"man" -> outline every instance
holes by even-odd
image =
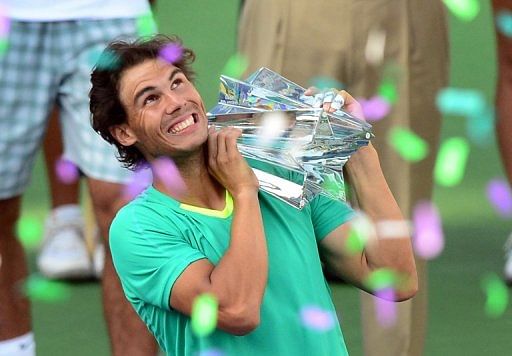
[[[512,132],[512,109],[510,105],[512,101],[512,39],[510,35],[500,31],[500,29],[496,29],[497,41],[498,77],[496,96],[497,115],[496,130],[500,152],[506,175],[510,184],[512,184],[512,141],[510,138],[510,132]],[[503,273],[506,283],[512,285],[512,233],[505,244],[506,259]],[[493,0],[492,4],[495,16],[501,11],[503,14],[512,12],[512,5],[509,1],[501,0]]]
[[[413,209],[419,201],[432,199],[433,181],[433,169],[440,137],[441,115],[435,104],[435,96],[448,82],[448,35],[444,4],[440,1],[408,0],[385,1],[333,0],[308,1],[304,0],[246,0],[240,14],[238,50],[249,60],[248,74],[263,65],[306,87],[318,75],[343,83],[349,91],[357,97],[369,98],[377,94],[384,73],[386,80],[396,81],[396,100],[388,116],[382,120],[372,123],[375,136],[373,143],[378,151],[384,175],[405,217],[411,220]],[[361,313],[365,356],[421,356],[424,352],[425,331],[427,324],[427,271],[425,259],[416,258],[420,289],[414,299],[398,305],[396,323],[382,326],[377,319],[374,298],[366,293],[361,293]],[[429,147],[429,156],[413,164],[403,159],[388,142],[390,130],[396,126],[409,129],[426,141]],[[380,52],[381,60],[370,60],[367,45],[372,52]]]
[[[165,46],[176,43],[177,39],[159,35],[148,41],[112,43],[107,49],[120,56],[120,66],[110,71],[97,69],[92,73],[91,106],[93,127],[105,139],[116,146],[125,165],[134,169],[163,156],[174,161],[187,188],[184,193],[168,187],[173,185],[161,180],[155,170],[153,184],[119,212],[112,223],[110,244],[115,266],[128,299],[166,352],[173,355],[190,355],[212,345],[229,355],[346,355],[347,351],[338,322],[325,332],[311,331],[300,323],[301,308],[313,306],[333,316],[334,310],[322,272],[320,255],[329,269],[369,292],[374,292],[366,280],[371,273],[382,268],[392,269],[404,280],[396,291],[396,301],[413,297],[417,288],[416,272],[409,236],[403,233],[370,242],[362,253],[349,254],[345,248],[351,225],[348,221],[353,217],[353,211],[343,203],[320,195],[301,211],[259,190],[259,184],[252,170],[237,148],[236,141],[241,133],[238,129],[209,130],[203,101],[191,81],[193,74],[190,67],[195,53],[185,48],[181,60],[172,64],[158,59],[158,53]],[[355,153],[346,165],[348,177],[352,180],[362,209],[375,221],[403,223],[402,215],[384,179],[375,150],[371,144]],[[193,302],[202,293],[212,293],[218,300],[218,328],[207,338],[200,338],[192,332],[190,316]],[[348,93],[341,91],[346,110],[361,116],[361,107]],[[324,103],[324,110],[333,111],[329,103]]]
[[[23,249],[15,235],[15,226],[20,214],[21,195],[27,187],[37,150],[41,143],[51,109],[57,103],[61,114],[65,154],[86,177],[97,222],[102,237],[106,242],[110,223],[116,210],[124,203],[120,201],[121,183],[125,182],[129,173],[118,164],[111,147],[103,142],[91,128],[87,94],[90,86],[90,74],[96,53],[103,50],[106,44],[114,38],[137,37],[137,18],[149,13],[149,5],[146,0],[103,0],[99,9],[97,0],[72,1],[66,0],[51,1],[43,0],[2,0],[10,22],[7,51],[0,54],[0,181],[0,355],[18,356],[35,355],[35,343],[31,330],[29,300],[19,291],[28,274]],[[113,355],[147,355],[156,354],[158,346],[125,300],[107,249],[102,283],[104,307]],[[76,249],[81,246],[73,238],[60,245],[60,249]],[[74,214],[60,214],[59,218],[69,223]]]

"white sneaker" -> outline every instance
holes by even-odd
[[[505,253],[505,257],[504,276],[505,282],[510,285],[512,285],[512,233],[511,233],[506,242],[504,246]]]
[[[65,205],[53,210],[46,220],[44,238],[41,250],[37,259],[37,265],[42,275],[52,279],[76,279],[89,278],[93,276],[92,263],[86,244],[84,232],[84,223],[79,206],[75,205]]]

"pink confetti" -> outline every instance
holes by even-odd
[[[488,183],[487,188],[487,195],[489,200],[498,213],[503,217],[508,218],[512,217],[512,192],[509,185],[505,180],[499,179],[493,179]]]
[[[376,314],[376,318],[380,325],[384,327],[389,327],[395,324],[397,316],[396,304],[393,300],[395,299],[395,292],[393,288],[384,288],[376,291],[374,299]]]
[[[60,181],[66,184],[70,184],[74,183],[79,179],[80,175],[79,170],[75,164],[69,160],[62,157],[56,161],[55,166],[55,171],[57,176]]]
[[[143,191],[151,184],[153,179],[151,170],[147,168],[143,168],[138,170],[131,176],[129,181],[124,187],[123,191],[123,195],[126,199],[131,200],[133,199]]]
[[[413,246],[417,255],[425,259],[432,259],[438,256],[442,251],[444,247],[444,237],[442,229],[441,221],[438,210],[433,203],[424,200],[416,205],[413,212],[413,219],[415,231],[413,237]]]
[[[173,64],[177,62],[182,58],[183,54],[183,47],[178,44],[172,43],[170,44],[165,46],[161,49],[159,53],[159,57],[165,61],[171,64]]]
[[[357,101],[361,104],[363,111],[364,115],[367,121],[377,121],[382,119],[390,113],[391,107],[390,103],[379,96],[374,96],[370,99],[358,98]]]
[[[152,162],[152,168],[156,178],[162,182],[169,191],[178,197],[183,195],[186,191],[186,186],[175,163],[170,159],[166,157],[160,157]]]
[[[323,332],[332,329],[335,325],[335,317],[333,312],[326,310],[324,310],[316,306],[308,306],[301,309],[301,315],[302,323],[308,328]]]
[[[8,37],[8,36],[10,29],[10,22],[9,18],[5,17],[0,13],[0,37]]]

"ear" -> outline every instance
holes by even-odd
[[[126,146],[131,146],[137,142],[137,138],[134,132],[126,122],[122,124],[113,126],[109,128],[111,134],[121,145]]]

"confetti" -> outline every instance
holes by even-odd
[[[388,143],[399,153],[401,157],[407,161],[417,162],[423,159],[428,155],[429,149],[427,142],[411,131],[407,129],[394,126],[388,133]]]
[[[207,336],[215,330],[217,324],[218,310],[218,302],[215,296],[211,294],[206,293],[196,297],[193,303],[192,311],[191,316],[191,324],[193,332],[197,335],[201,337]]]
[[[16,229],[17,235],[23,246],[27,248],[37,248],[40,244],[43,234],[43,225],[40,219],[32,216],[23,215],[17,222]]]
[[[55,172],[59,180],[65,184],[71,184],[77,182],[80,177],[80,173],[78,167],[71,161],[61,156],[55,163]]]
[[[303,325],[310,329],[317,331],[324,332],[332,329],[336,324],[335,322],[336,318],[334,312],[327,310],[321,308],[316,306],[306,306],[301,309],[300,315]]]
[[[506,286],[502,280],[492,272],[483,278],[481,284],[482,288],[487,296],[484,309],[487,316],[495,318],[501,316],[504,312],[507,306],[509,298],[508,294],[508,290]]]
[[[375,292],[374,302],[376,315],[376,318],[380,325],[384,327],[389,327],[395,324],[397,317],[397,309],[395,299],[395,290],[392,288],[384,288]]]
[[[88,60],[91,67],[95,67],[101,70],[114,70],[120,66],[120,60],[119,56],[115,53],[108,50],[103,50],[98,48],[90,51]]]
[[[460,183],[463,178],[467,161],[469,154],[469,145],[465,139],[460,137],[453,137],[448,139],[441,145],[436,161],[434,171],[434,175],[436,183],[442,186],[451,187]]]
[[[61,302],[69,299],[71,295],[71,291],[69,287],[65,284],[60,282],[48,280],[41,277],[37,275],[32,275],[27,279],[23,285],[23,292],[26,296],[32,300],[42,301],[47,302]]]
[[[146,36],[150,36],[156,34],[157,32],[157,27],[152,13],[150,12],[148,13],[138,17],[136,20],[136,24],[137,30],[138,35],[142,37]]]
[[[505,10],[501,10],[497,11],[495,18],[495,20],[496,26],[499,32],[508,37],[512,37],[512,11],[507,9]]]
[[[222,70],[222,74],[229,77],[236,78],[240,78],[247,69],[249,63],[247,58],[241,54],[237,53],[229,58]]]
[[[132,200],[143,191],[152,183],[153,179],[152,173],[150,169],[146,167],[136,170],[130,177],[128,183],[124,187],[123,192],[123,196],[128,200]]]
[[[479,0],[443,0],[443,1],[447,7],[455,16],[461,20],[469,22],[473,20],[478,14],[480,10]]]
[[[324,76],[318,76],[311,78],[309,81],[309,86],[315,87],[319,89],[320,91],[327,90],[335,89],[338,90],[344,89],[346,87],[342,83],[335,79],[330,77]]]
[[[436,98],[436,104],[441,113],[448,115],[472,116],[481,114],[486,109],[486,103],[484,95],[479,91],[470,89],[450,88],[444,88],[439,91]]]
[[[487,188],[487,195],[489,200],[498,213],[504,218],[508,218],[512,217],[512,192],[508,182],[502,179],[493,179],[488,183]]]
[[[2,9],[0,7],[0,38],[7,38],[9,34],[10,28],[10,24],[11,26],[10,20],[7,16],[3,15]]]
[[[172,43],[165,46],[160,50],[159,54],[159,58],[160,58],[166,62],[173,64],[181,60],[181,59],[183,55],[183,48],[180,44],[174,43]]]
[[[475,143],[481,146],[486,145],[490,143],[494,136],[495,118],[495,111],[493,107],[487,106],[482,113],[476,115],[472,115],[468,116],[466,124],[467,132],[468,137]]]
[[[381,289],[396,287],[398,284],[399,279],[396,273],[392,269],[386,268],[380,268],[370,273],[370,274],[363,283],[371,290],[374,291],[383,290]]]
[[[379,96],[375,96],[367,100],[363,98],[358,98],[357,101],[361,104],[364,116],[367,121],[377,121],[382,119],[390,113],[391,107],[390,103]]]
[[[345,248],[349,254],[353,254],[360,253],[365,247],[369,242],[376,239],[376,230],[374,225],[371,219],[367,215],[360,211],[358,211],[355,217],[351,221],[351,228],[346,243]]]
[[[197,352],[197,356],[222,356],[226,355],[221,349],[213,348],[209,349],[207,349],[199,352],[198,354]]]
[[[444,247],[444,236],[442,228],[441,219],[438,211],[436,207],[433,203],[426,201],[421,201],[413,208],[413,217],[414,231],[412,243],[416,254],[421,257],[428,260],[437,257],[442,251]]]
[[[384,56],[384,52],[386,40],[386,33],[381,30],[374,29],[369,32],[365,49],[365,55],[366,61],[370,64],[375,66],[379,65],[382,61]]]
[[[389,103],[392,104],[396,103],[398,96],[397,90],[395,82],[392,78],[386,78],[384,79],[383,79],[377,91],[378,96]]]
[[[175,163],[169,158],[165,157],[159,157],[151,163],[154,174],[157,179],[162,182],[169,192],[178,197],[183,196],[186,192],[186,186]]]
[[[6,55],[5,54],[9,47],[9,43],[7,39],[1,38],[0,39],[0,56]]]

